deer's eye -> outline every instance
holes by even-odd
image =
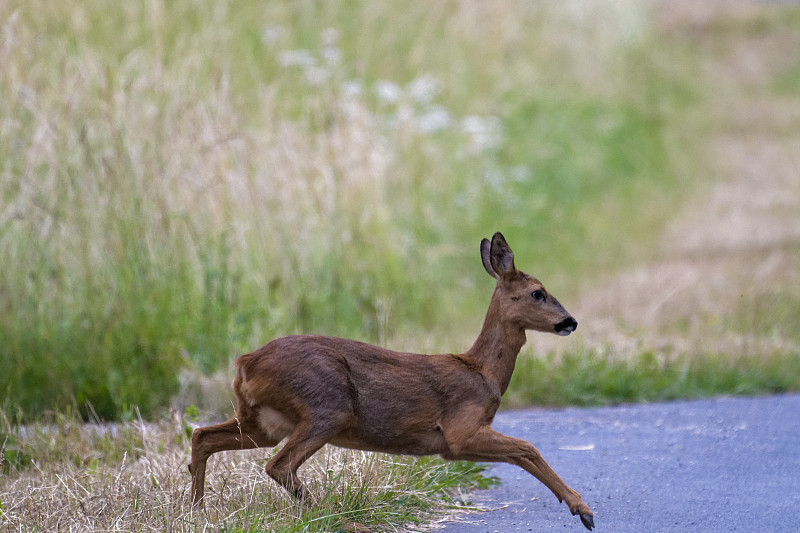
[[[538,302],[542,302],[546,299],[546,295],[543,290],[541,290],[537,289],[531,293],[531,297],[536,301]]]

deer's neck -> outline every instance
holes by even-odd
[[[492,298],[481,332],[473,345],[464,355],[486,378],[497,386],[501,394],[505,393],[512,375],[517,357],[526,340],[526,335],[524,329],[509,323],[502,315],[497,301],[497,292]]]

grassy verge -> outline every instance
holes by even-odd
[[[588,350],[558,356],[520,357],[503,405],[510,408],[534,405],[547,406],[577,405],[581,406],[664,401],[708,397],[718,395],[748,395],[771,394],[800,390],[800,359],[781,352],[766,355],[733,357],[729,354],[703,354],[666,357],[647,352],[622,360],[614,358],[611,354]]]
[[[50,531],[61,530],[102,531],[206,531],[251,532],[342,531],[356,523],[377,531],[392,531],[405,524],[417,523],[446,509],[463,509],[469,505],[462,495],[465,491],[490,485],[492,480],[481,475],[481,469],[470,463],[447,463],[431,458],[411,458],[325,448],[301,468],[301,473],[320,502],[315,505],[299,506],[263,472],[267,451],[222,453],[210,461],[205,512],[192,511],[189,493],[190,479],[187,471],[189,422],[179,416],[153,423],[134,421],[112,424],[86,424],[72,415],[51,415],[39,425],[14,426],[6,413],[0,413],[0,443],[4,452],[0,464],[0,520],[4,531]]]

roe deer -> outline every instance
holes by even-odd
[[[427,355],[401,353],[351,340],[311,335],[281,337],[236,360],[237,373],[232,385],[239,403],[236,416],[224,423],[196,429],[192,436],[191,474],[193,503],[202,503],[206,465],[209,456],[218,451],[276,446],[284,437],[289,439],[266,465],[266,473],[298,499],[312,496],[296,475],[299,466],[327,443],[342,447],[399,454],[421,455],[438,454],[445,459],[510,463],[522,467],[549,488],[590,531],[594,526],[593,513],[577,492],[565,484],[530,443],[501,434],[490,427],[503,395],[507,388],[528,329],[567,336],[577,328],[577,322],[537,279],[515,269],[513,252],[499,231],[490,241],[483,239],[480,248],[484,268],[497,282],[481,332],[472,347],[464,354]]]

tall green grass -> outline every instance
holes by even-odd
[[[136,404],[147,417],[176,394],[181,368],[212,371],[275,336],[301,332],[333,334],[402,347],[450,350],[478,329],[491,288],[476,257],[479,239],[501,229],[517,251],[519,266],[534,269],[557,294],[569,294],[580,277],[593,269],[617,267],[637,252],[628,242],[645,239],[680,196],[677,173],[689,141],[676,134],[694,99],[692,69],[684,51],[661,43],[639,3],[606,2],[593,6],[507,2],[412,3],[402,2],[140,2],[11,0],[0,5],[0,245],[3,263],[0,302],[0,398],[32,415],[69,403],[90,404],[101,418],[114,418]]]

